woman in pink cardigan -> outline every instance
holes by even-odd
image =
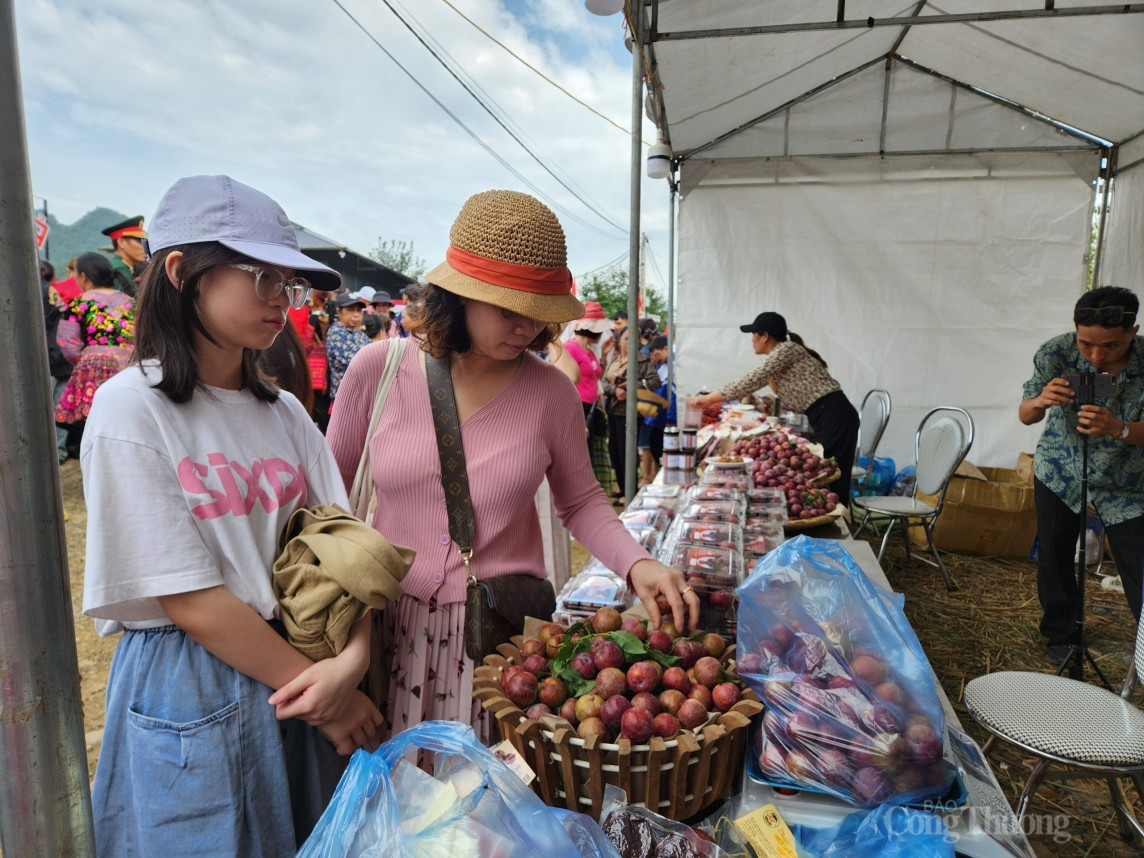
[[[678,628],[696,627],[699,601],[680,573],[653,560],[625,531],[595,479],[583,437],[583,413],[575,387],[561,371],[534,356],[559,335],[560,324],[583,316],[584,307],[572,293],[563,231],[553,212],[533,197],[512,191],[489,191],[469,198],[452,227],[446,258],[411,293],[405,324],[420,347],[406,349],[373,437],[366,438],[377,387],[387,359],[389,342],[372,343],[356,355],[343,380],[327,436],[348,487],[367,442],[378,505],[372,524],[391,541],[414,548],[418,554],[404,584],[406,594],[384,612],[382,651],[392,658],[387,716],[390,735],[429,718],[470,722],[484,740],[490,736],[481,708],[472,698],[473,663],[464,653],[465,567],[450,535],[425,371],[425,352],[449,361],[476,525],[472,571],[478,579],[520,573],[546,578],[541,533],[533,500],[541,480],[547,476],[561,520],[584,546],[613,569],[626,574],[655,624],[661,620],[655,597],[664,596]]]

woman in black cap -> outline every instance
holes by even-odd
[[[815,440],[823,446],[825,456],[836,458],[841,475],[830,487],[847,504],[859,426],[859,414],[842,391],[838,382],[828,373],[826,363],[815,351],[808,349],[798,335],[789,331],[784,316],[774,312],[763,312],[751,324],[739,326],[741,331],[751,334],[754,353],[768,356],[767,361],[741,378],[724,385],[719,390],[692,398],[691,404],[701,407],[725,400],[741,400],[768,384],[783,403],[793,411],[805,413],[814,432]]]

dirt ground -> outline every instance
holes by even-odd
[[[965,729],[981,744],[986,737],[960,703],[965,683],[976,676],[999,669],[1053,671],[1044,655],[1035,629],[1039,613],[1036,596],[1034,567],[1030,563],[949,556],[947,564],[961,589],[947,592],[935,570],[917,563],[906,563],[902,549],[892,544],[883,565],[894,588],[906,594],[906,612]],[[1078,857],[1138,858],[1144,851],[1120,840],[1106,787],[1099,781],[1070,781],[1043,785],[1034,798],[1029,814],[1038,818],[1063,821],[1057,839],[1047,834],[1030,838],[1038,855],[1046,858]],[[94,773],[102,735],[106,678],[117,638],[99,638],[91,621],[81,615],[86,520],[79,463],[71,459],[61,469],[75,626],[90,773]],[[1088,589],[1090,649],[1115,688],[1121,682],[1129,663],[1132,620],[1122,594],[1102,590],[1095,578]],[[999,781],[1013,805],[1033,764],[1030,756],[1000,745],[989,754]],[[578,571],[587,560],[587,552],[573,544],[573,571]],[[1130,789],[1138,817],[1144,818],[1144,806]],[[1138,689],[1133,702],[1144,706],[1144,692]]]

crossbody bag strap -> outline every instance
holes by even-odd
[[[362,453],[349,496],[351,510],[356,517],[367,523],[371,523],[370,506],[374,494],[369,452],[370,442],[376,430],[389,392],[397,375],[407,342],[406,338],[388,341],[385,366],[379,382],[370,421],[363,445]]]
[[[457,409],[448,360],[441,360],[426,353],[426,372],[440,463],[442,483],[447,509],[450,535],[457,545],[469,579],[473,579],[471,570],[472,546],[475,535],[475,524]]]

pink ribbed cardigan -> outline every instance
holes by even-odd
[[[476,524],[473,567],[478,579],[522,572],[545,578],[542,539],[533,496],[547,473],[558,514],[575,538],[609,567],[625,575],[637,561],[651,557],[624,529],[594,476],[585,439],[583,412],[574,386],[559,370],[526,353],[514,378],[498,396],[462,422],[462,436]],[[406,592],[425,602],[435,595],[439,603],[463,602],[466,588],[464,568],[448,530],[445,500],[426,380],[418,362],[416,342],[411,339],[370,446],[371,469],[379,500],[373,524],[389,541],[416,549],[416,559],[403,584]],[[352,485],[389,344],[384,341],[365,346],[353,359],[341,384],[327,435],[347,488]]]

